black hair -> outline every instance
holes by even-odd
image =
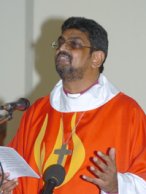
[[[108,35],[105,29],[99,24],[93,20],[92,19],[88,19],[83,17],[71,17],[64,21],[64,23],[62,25],[62,33],[68,29],[77,29],[81,31],[86,33],[87,34],[92,48],[91,51],[92,52],[96,50],[100,50],[104,52],[105,56],[105,58],[102,64],[99,69],[100,73],[103,72],[104,69],[103,64],[105,61],[107,56],[108,50]]]

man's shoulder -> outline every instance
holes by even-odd
[[[129,108],[127,107],[132,108],[133,107],[135,109],[141,109],[142,111],[142,109],[138,102],[132,97],[128,95],[123,92],[121,92],[114,98],[117,98],[117,100],[116,100],[118,104],[125,108],[125,107]]]
[[[37,110],[35,109],[39,110],[43,109],[43,111],[46,107],[49,108],[50,106],[50,96],[48,95],[46,96],[44,96],[39,98],[35,101],[34,101],[30,107],[30,110]]]
[[[50,103],[50,95],[45,95],[47,96],[43,96],[34,101],[35,102],[31,105],[33,105],[43,104]]]

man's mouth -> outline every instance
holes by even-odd
[[[68,56],[64,55],[61,55],[57,57],[57,62],[60,63],[69,63],[70,61]]]
[[[58,53],[58,55],[57,55],[55,60],[56,64],[56,65],[65,64],[63,65],[67,64],[70,64],[71,62],[72,57],[67,53],[60,53],[62,52]]]

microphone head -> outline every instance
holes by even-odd
[[[19,98],[17,102],[16,103],[15,109],[18,110],[23,111],[27,109],[30,105],[30,103],[28,99],[24,98]]]
[[[54,164],[56,165],[52,165],[47,168],[44,173],[43,178],[45,182],[51,181],[53,179],[56,185],[57,186],[61,185],[61,184],[64,180],[66,172],[65,171],[64,167],[58,164]]]

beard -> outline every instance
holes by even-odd
[[[63,81],[74,81],[82,79],[84,75],[85,69],[84,67],[80,67],[76,68],[72,66],[72,59],[73,59],[71,55],[68,53],[64,51],[60,51],[56,56],[55,58],[56,70],[58,73],[60,77]],[[65,61],[64,60],[64,64],[61,60],[61,57],[63,57]]]
[[[84,72],[83,68],[75,68],[71,66],[56,66],[56,70],[58,73],[60,77],[63,81],[74,81],[79,80],[83,78]]]

